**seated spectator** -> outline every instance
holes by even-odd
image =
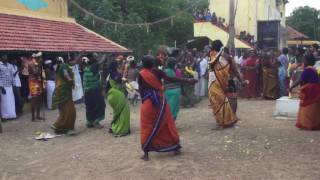
[[[240,38],[241,40],[245,40],[246,36],[246,31],[242,31],[241,33],[240,31]]]
[[[223,27],[222,19],[223,18],[219,17],[217,23],[218,28],[219,27]]]
[[[212,16],[210,12],[211,11],[208,11],[205,17],[205,21],[211,22],[212,20]]]
[[[200,13],[199,11],[198,18],[199,22],[200,21],[204,20],[204,16],[201,11]]]
[[[216,24],[217,22],[217,17],[214,11],[212,14],[212,23]]]

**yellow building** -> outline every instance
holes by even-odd
[[[235,11],[236,13],[235,24],[236,34],[239,35],[243,31],[249,33],[255,37],[255,40],[259,40],[259,23],[270,22],[279,22],[278,35],[278,48],[281,48],[285,43],[284,36],[282,31],[286,25],[285,8],[286,0],[236,0],[236,7]],[[223,32],[218,28],[214,28],[212,24],[202,23],[198,22],[194,24],[194,32],[196,37],[202,36],[206,36],[212,40],[217,39],[221,39],[221,34],[225,34],[222,40],[226,43],[229,36],[227,32]],[[216,16],[225,19],[225,25],[227,26],[229,23],[229,6],[230,0],[209,0],[209,9],[211,13],[214,12]],[[204,33],[204,29],[210,28],[210,31],[213,30],[210,37],[205,31]],[[244,48],[243,44],[236,42],[236,48]],[[270,27],[271,29],[278,27]]]
[[[92,31],[76,23],[74,19],[68,16],[68,0],[1,0],[0,3],[0,51],[33,51],[56,52],[77,52],[81,51],[92,52],[129,52],[128,49],[103,37]]]

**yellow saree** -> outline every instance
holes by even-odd
[[[209,87],[209,100],[212,106],[213,111],[217,124],[223,127],[226,126],[230,126],[236,123],[238,120],[231,106],[229,98],[227,96],[227,92],[230,75],[230,64],[222,57],[221,57],[218,63],[217,63],[212,67],[215,73],[215,77],[211,83]]]

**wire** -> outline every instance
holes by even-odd
[[[182,13],[187,11],[193,8],[198,4],[205,0],[199,0],[191,4],[191,5],[184,9],[171,16],[157,20],[152,22],[136,23],[123,23],[114,21],[100,17],[91,12],[84,8],[78,3],[74,0],[70,0],[70,1],[75,7],[81,11],[97,20],[101,21],[108,24],[112,24],[116,26],[118,25],[125,26],[137,26],[142,27],[140,26],[145,26],[148,28],[149,26],[158,24],[164,22],[172,20],[178,16],[180,16]]]

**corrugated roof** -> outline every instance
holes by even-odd
[[[99,35],[74,22],[69,22],[55,21],[21,16],[2,14],[0,12],[0,50],[13,51],[17,50],[20,51],[33,51],[56,52],[79,52],[83,51],[88,52],[130,52],[130,50]]]
[[[307,39],[310,39],[308,36],[300,32],[289,26],[288,27],[287,25],[286,30],[289,36],[288,39],[291,40]]]

